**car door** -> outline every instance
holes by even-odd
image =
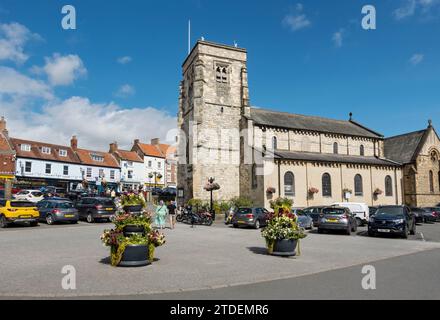
[[[44,220],[46,218],[47,212],[47,207],[48,201],[40,201],[37,205],[38,210],[40,214],[40,220]]]
[[[83,198],[79,200],[76,204],[76,209],[77,207],[79,217],[82,218],[84,217],[84,202],[86,199],[87,198]]]

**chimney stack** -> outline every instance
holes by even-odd
[[[139,144],[140,140],[139,139],[135,139],[134,142],[134,144]]]
[[[160,143],[160,139],[159,138],[155,138],[151,140],[151,145],[159,145]]]
[[[109,153],[114,153],[118,151],[118,145],[116,141],[110,144],[110,148]]]
[[[72,136],[71,143],[71,147],[75,152],[78,148],[78,141],[76,136]]]

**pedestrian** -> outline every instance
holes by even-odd
[[[166,216],[168,213],[168,209],[166,205],[164,203],[162,199],[156,209],[156,215],[155,220],[156,226],[160,228],[160,229],[164,229],[165,227],[165,220]]]
[[[172,229],[176,228],[175,227],[176,216],[176,212],[177,208],[174,202],[172,201],[170,201],[170,202],[167,208],[168,208],[169,215],[170,227]]]

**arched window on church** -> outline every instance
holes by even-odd
[[[258,165],[254,164],[252,166],[252,171],[251,175],[252,175],[251,179],[252,185],[252,189],[256,189],[258,188],[257,171],[257,166]]]
[[[385,177],[385,196],[386,196],[390,197],[393,196],[393,192],[392,179],[389,175]]]
[[[284,193],[286,197],[288,196],[292,197],[295,196],[295,178],[293,173],[291,172],[287,172],[284,176]]]
[[[355,192],[355,196],[363,196],[363,180],[361,175],[359,174],[357,174],[354,179]]]
[[[365,150],[364,145],[361,145],[360,148],[360,156],[365,156]]]
[[[325,197],[331,197],[332,195],[332,191],[331,178],[330,174],[326,173],[322,175],[322,195]]]
[[[438,173],[438,179],[439,189],[439,193],[440,191],[440,170]]]
[[[277,138],[275,135],[272,139],[272,150],[277,150]]]
[[[435,192],[434,185],[434,176],[433,171],[429,171],[429,178],[430,192],[433,193]]]
[[[334,154],[338,154],[339,153],[338,150],[338,144],[336,141],[333,145],[333,152]]]

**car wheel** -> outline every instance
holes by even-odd
[[[69,222],[72,224],[78,224],[78,220],[76,220],[74,221]]]
[[[407,227],[405,227],[402,234],[402,238],[407,239],[408,239],[408,231]]]
[[[8,224],[5,217],[4,216],[0,216],[0,228],[5,228],[9,225]]]
[[[412,229],[410,232],[411,235],[415,235],[416,233],[416,227],[415,222]]]
[[[319,234],[323,234],[325,232],[320,228],[318,228],[318,232]]]
[[[235,228],[238,228],[238,224],[233,224],[234,229]]]
[[[363,222],[360,218],[356,218],[357,227],[358,226],[363,226]]]
[[[49,225],[53,225],[54,223],[54,221],[52,215],[50,215],[50,214],[46,216],[46,223]]]
[[[30,222],[30,226],[33,227],[39,226],[37,225],[39,224],[38,221],[33,221],[35,222]]]
[[[260,229],[260,224],[259,220],[257,220],[254,225],[255,230],[256,229]]]
[[[86,219],[88,223],[93,223],[94,221],[94,219],[91,213],[88,214]]]

